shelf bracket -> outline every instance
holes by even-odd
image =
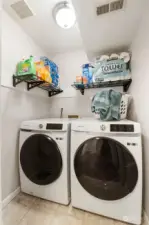
[[[80,89],[81,94],[84,95],[85,90],[84,89]]]
[[[13,77],[13,87],[15,87],[22,82],[23,82],[23,80],[15,77],[14,75]]]
[[[123,89],[124,92],[127,92],[132,82],[132,81],[131,79],[128,83],[124,84]]]
[[[39,86],[45,82],[43,81],[36,82],[38,81],[34,82],[27,82],[27,89],[28,91],[34,88]]]
[[[63,92],[62,90],[58,91],[49,91],[49,97],[50,97],[54,96]]]

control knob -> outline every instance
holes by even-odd
[[[105,131],[106,130],[106,126],[105,125],[101,125],[100,127],[102,131]]]
[[[39,124],[39,128],[42,129],[43,128],[43,124]]]

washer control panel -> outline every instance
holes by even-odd
[[[24,130],[37,131],[44,132],[42,131],[53,132],[51,131],[56,132],[67,132],[70,128],[70,123],[66,121],[67,122],[63,121],[62,122],[58,120],[55,122],[53,121],[52,123],[52,119],[48,121],[48,118],[47,121],[43,120],[35,121],[37,120],[33,121],[26,121],[21,124],[21,129]]]

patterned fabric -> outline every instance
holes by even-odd
[[[120,92],[117,92],[113,90],[105,90],[96,94],[93,98],[91,106],[91,111],[96,114],[98,114],[100,115],[100,119],[104,121],[120,120],[120,106],[122,95]]]

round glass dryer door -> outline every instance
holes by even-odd
[[[138,171],[137,166],[135,160],[132,155],[127,149],[127,148],[118,142],[112,139],[99,137],[89,139],[82,144],[77,150],[74,160],[74,166],[75,172],[79,182],[86,191],[92,195],[100,199],[109,201],[116,200],[123,198],[133,191],[136,185],[138,178]]]
[[[24,143],[21,149],[20,156],[20,161],[23,171],[30,181],[31,181],[36,184],[41,185],[47,185],[55,181],[60,176],[62,169],[62,158],[58,147],[55,141],[51,138],[45,135],[40,134],[36,134],[29,137]]]

